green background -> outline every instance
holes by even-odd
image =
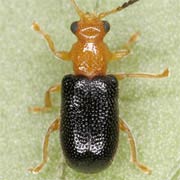
[[[162,72],[164,68],[169,67],[171,74],[169,78],[156,80],[140,79],[127,79],[119,82],[119,87],[120,91],[119,95],[120,113],[121,117],[126,120],[133,132],[136,139],[139,157],[140,160],[145,163],[153,169],[152,175],[146,175],[142,173],[129,162],[129,148],[126,135],[121,132],[119,147],[113,163],[107,170],[95,175],[83,175],[74,171],[67,167],[65,169],[65,175],[68,180],[111,180],[179,180],[180,176],[180,122],[179,118],[180,114],[180,51],[179,47],[180,39],[179,33],[180,29],[180,2],[173,0],[142,0],[132,6],[121,12],[110,16],[105,19],[111,23],[111,30],[105,40],[112,50],[117,49],[127,41],[131,34],[137,31],[141,31],[141,36],[139,40],[133,48],[133,53],[122,61],[113,62],[109,64],[108,73],[121,72],[146,72],[157,73]],[[44,30],[50,33],[58,50],[69,50],[75,39],[69,29],[70,24],[78,18],[69,0],[22,0],[6,1],[0,0],[0,111],[0,180],[53,180],[60,179],[60,175],[61,157],[58,133],[54,133],[51,137],[50,148],[50,159],[48,163],[40,174],[34,175],[27,172],[27,168],[35,165],[40,161],[42,148],[41,144],[45,133],[49,125],[59,114],[59,94],[53,95],[53,100],[56,106],[51,113],[46,113],[35,114],[27,112],[28,107],[35,105],[43,105],[44,92],[52,85],[60,82],[64,75],[72,72],[72,68],[71,63],[67,63],[56,59],[49,51],[45,43],[38,34],[32,31],[31,25],[34,20],[38,22]],[[122,4],[123,0],[101,0],[98,11],[108,10]],[[85,10],[90,11],[94,9],[96,2],[95,0],[77,0],[78,4]]]

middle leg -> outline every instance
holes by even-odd
[[[44,101],[44,106],[42,107],[38,107],[38,106],[30,108],[29,107],[29,111],[36,112],[44,112],[50,110],[52,107],[51,93],[58,92],[60,92],[61,88],[61,85],[59,84],[52,86],[46,91]]]
[[[114,74],[114,75],[118,80],[122,80],[126,78],[163,78],[168,77],[169,73],[168,67],[167,69],[166,69],[161,73],[157,74],[143,73],[136,73],[132,74],[128,73],[130,74],[126,73],[122,73]]]

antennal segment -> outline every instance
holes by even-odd
[[[96,3],[94,11],[97,12],[98,8],[99,8],[100,0],[96,0]]]
[[[130,5],[131,5],[136,2],[140,0],[128,0],[130,1],[126,2],[121,6],[123,9],[129,6]]]
[[[104,17],[117,12],[122,11],[120,10],[124,9],[130,5],[131,5],[136,2],[140,0],[129,0],[129,1],[124,3],[123,5],[109,11],[100,13],[98,16],[100,19],[104,18]]]
[[[85,16],[85,14],[79,7],[76,3],[75,0],[71,0],[71,1],[73,4],[77,13],[79,16],[81,18]]]

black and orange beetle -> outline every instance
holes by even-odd
[[[149,168],[138,161],[136,153],[135,141],[131,132],[126,123],[121,119],[119,119],[118,108],[118,80],[121,80],[125,78],[163,78],[168,76],[169,71],[166,68],[161,74],[145,74],[141,73],[131,74],[120,73],[109,75],[106,74],[108,61],[119,60],[130,53],[130,46],[137,40],[139,33],[134,33],[123,47],[124,48],[114,52],[111,52],[108,47],[103,41],[104,37],[110,29],[110,25],[107,21],[101,20],[106,16],[122,10],[132,4],[139,0],[130,0],[122,5],[110,11],[99,13],[101,14],[83,12],[77,5],[74,0],[71,0],[80,19],[80,20],[72,23],[71,30],[77,38],[77,42],[74,44],[69,52],[63,51],[57,51],[50,36],[43,31],[37,23],[33,22],[33,29],[41,34],[47,42],[51,51],[57,58],[68,61],[72,61],[73,64],[74,74],[66,75],[63,79],[61,85],[55,85],[49,88],[45,95],[45,103],[44,107],[34,107],[29,110],[37,112],[50,110],[52,106],[50,95],[53,92],[57,92],[61,91],[62,100],[61,109],[61,117],[58,117],[50,126],[45,137],[43,149],[43,160],[37,167],[28,169],[34,173],[38,173],[47,161],[48,153],[48,142],[51,132],[58,130],[60,130],[60,142],[66,162],[69,166],[78,171],[85,173],[96,173],[108,167],[112,162],[118,146],[119,130],[121,130],[127,133],[131,149],[131,159],[133,163],[145,173],[149,174],[151,171]]]

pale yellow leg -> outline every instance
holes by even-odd
[[[138,168],[144,172],[144,173],[149,174],[151,173],[151,169],[149,168],[145,165],[139,162],[137,158],[137,154],[136,149],[135,140],[130,130],[125,122],[121,119],[120,118],[120,122],[119,126],[120,130],[124,131],[126,134],[127,132],[129,144],[130,145],[131,155],[131,159],[132,163],[134,163]]]
[[[32,27],[33,29],[42,35],[45,40],[46,40],[51,51],[56,57],[64,60],[70,60],[69,53],[70,52],[62,51],[57,51],[54,45],[54,43],[49,34],[45,33],[40,27],[38,23],[34,22],[33,21]]]
[[[155,74],[137,73],[132,74],[124,73],[114,74],[115,77],[119,80],[121,80],[125,78],[163,78],[168,77],[169,73],[169,71],[170,70],[166,69],[161,73],[159,74]]]
[[[44,103],[45,105],[42,107],[37,107],[39,106],[35,107],[31,107],[30,106],[29,111],[34,112],[43,112],[48,111],[52,108],[51,93],[58,92],[60,92],[61,88],[61,86],[62,85],[59,84],[55,85],[51,87],[47,90],[45,94]]]
[[[35,173],[35,174],[40,172],[43,167],[47,162],[48,158],[48,148],[49,138],[51,133],[57,130],[59,130],[60,126],[60,120],[58,117],[50,126],[48,129],[48,130],[45,136],[43,147],[43,157],[42,161],[38,166],[31,168],[28,169],[30,172]]]
[[[141,33],[137,32],[133,34],[128,41],[122,48],[121,50],[116,51],[112,53],[112,57],[111,57],[110,61],[113,60],[119,60],[128,55],[131,51],[131,49],[130,51],[132,45],[136,42],[140,34]]]

